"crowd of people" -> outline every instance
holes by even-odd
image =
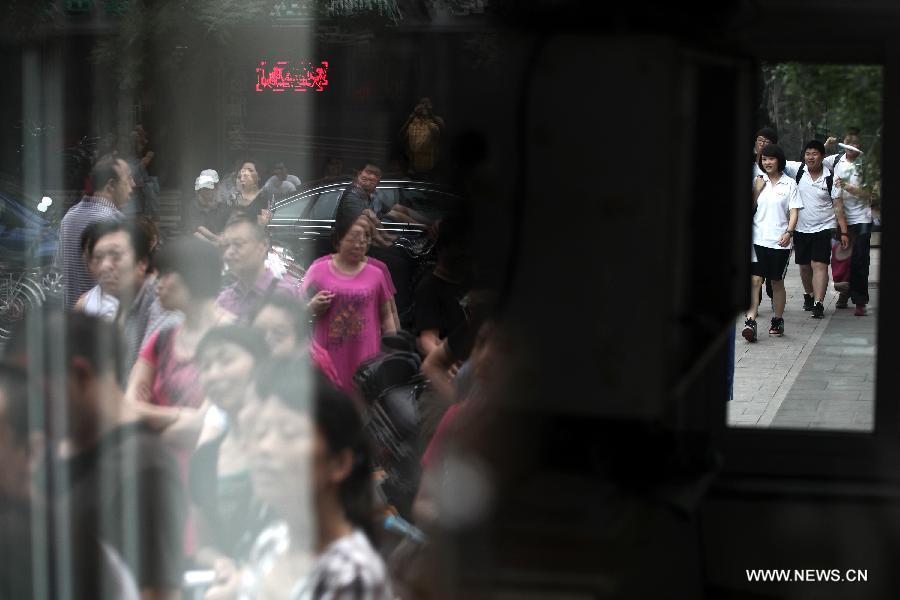
[[[446,447],[495,369],[487,367],[497,357],[496,294],[471,287],[473,259],[467,249],[467,222],[459,215],[434,223],[404,206],[385,207],[377,192],[381,171],[374,162],[364,163],[341,197],[333,230],[334,251],[314,260],[299,279],[272,258],[268,229],[272,196],[298,186],[286,175],[260,185],[260,163],[243,159],[229,187],[209,168],[195,178],[196,203],[186,210],[181,234],[163,240],[151,215],[128,216],[135,184],[130,163],[114,154],[98,158],[90,173],[90,191],[62,218],[58,256],[65,292],[61,307],[48,304],[25,320],[4,350],[0,374],[0,460],[9,467],[0,492],[0,521],[12,524],[0,545],[0,597],[29,598],[42,590],[55,598],[175,598],[184,590],[186,573],[206,573],[205,598],[402,598],[409,574],[391,560],[393,546],[382,537],[387,522],[420,545],[436,522],[434,495]],[[420,364],[418,398],[430,407],[413,444],[422,460],[405,487],[417,490],[422,469],[429,474],[417,502],[396,502],[381,484],[391,476],[371,427],[372,402],[359,392],[361,366],[398,350]],[[398,276],[369,250],[392,244],[380,223],[392,213],[423,224],[436,239],[434,261],[416,287],[412,326],[402,327],[395,299]]]
[[[768,334],[781,337],[785,332],[784,312],[786,301],[784,279],[792,250],[798,267],[804,290],[803,310],[811,312],[811,318],[822,319],[825,313],[824,304],[828,287],[830,264],[849,260],[840,253],[850,251],[848,281],[838,282],[838,265],[833,265],[835,286],[839,293],[836,309],[847,309],[848,301],[855,304],[855,316],[867,316],[871,234],[873,223],[872,186],[864,186],[859,131],[851,128],[839,144],[833,136],[824,141],[811,140],[804,145],[802,161],[788,161],[782,148],[777,145],[778,135],[774,129],[765,127],[757,133],[753,171],[753,225],[751,259],[751,300],[742,334],[749,343],[758,341],[757,321],[764,283],[772,302],[772,315]],[[835,145],[840,146],[840,152],[828,154]]]

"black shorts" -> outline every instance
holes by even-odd
[[[790,254],[790,249],[773,249],[753,244],[757,260],[751,264],[751,274],[757,276],[763,277],[772,281],[779,281],[784,279]]]
[[[827,229],[822,231],[813,233],[806,233],[795,231],[793,238],[794,251],[795,257],[795,263],[799,265],[809,265],[811,261],[821,263],[830,264],[832,249],[833,230]]]

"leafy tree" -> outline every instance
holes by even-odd
[[[883,72],[881,66],[871,65],[809,64],[805,63],[763,64],[762,70],[764,91],[762,103],[772,124],[779,131],[779,143],[790,157],[799,156],[806,141],[813,139],[824,140],[831,135],[841,139],[849,128],[858,126],[864,153],[863,172],[864,185],[877,193],[880,181],[880,156],[882,125]]]

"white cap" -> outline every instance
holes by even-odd
[[[195,181],[195,191],[204,188],[214,189],[216,184],[219,182],[219,175],[215,170],[207,169],[202,171]]]

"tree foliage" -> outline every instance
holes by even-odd
[[[880,155],[882,124],[883,73],[882,66],[870,65],[808,64],[803,63],[763,64],[763,80],[764,90],[763,103],[771,123],[779,133],[779,141],[789,158],[798,158],[806,141],[816,139],[823,141],[829,136],[835,136],[840,140],[850,127],[858,127],[865,158],[863,175],[866,187],[876,188],[880,178]]]

